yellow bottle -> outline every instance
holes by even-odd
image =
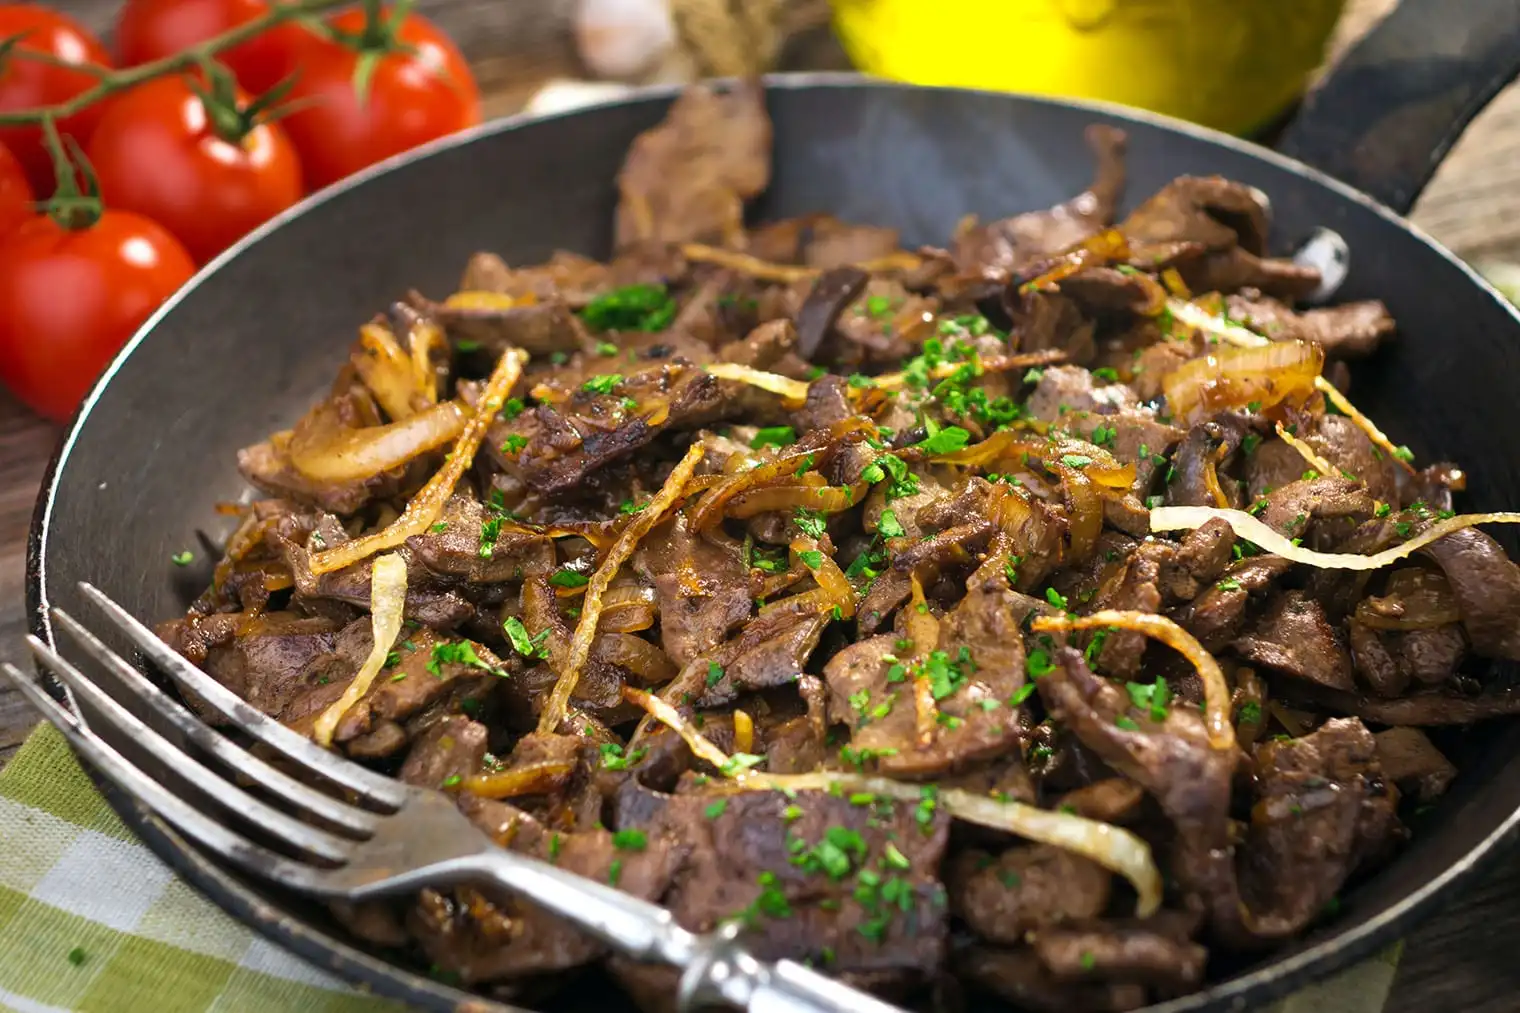
[[[833,0],[836,28],[854,63],[866,73],[922,84],[963,86],[1112,101],[1141,107],[1240,134],[1270,122],[1302,93],[1310,73],[1318,66],[1345,0]]]

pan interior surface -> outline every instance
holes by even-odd
[[[535,263],[560,248],[600,257],[609,253],[617,171],[629,142],[663,116],[669,96],[654,96],[543,121],[500,125],[339,190],[251,244],[185,293],[122,362],[74,426],[39,504],[30,565],[30,604],[87,612],[73,586],[89,579],[146,621],[175,616],[205,585],[226,525],[214,505],[247,495],[235,466],[236,450],[290,424],[327,386],[360,324],[412,288],[434,297],[451,292],[470,253],[493,249],[512,264]],[[775,127],[773,183],[752,211],[759,220],[825,210],[845,220],[896,226],[906,246],[943,243],[963,214],[994,218],[1058,203],[1085,187],[1092,163],[1082,132],[1090,122],[1109,123],[1129,131],[1127,208],[1178,175],[1219,174],[1254,185],[1272,198],[1274,252],[1289,251],[1318,225],[1333,228],[1351,244],[1351,271],[1338,299],[1382,298],[1399,324],[1399,334],[1353,372],[1352,399],[1423,461],[1457,460],[1471,476],[1463,508],[1491,510],[1520,507],[1520,451],[1503,438],[1514,422],[1513,376],[1520,376],[1520,320],[1459,263],[1373,205],[1246,146],[1105,110],[984,93],[828,80],[775,86],[767,96]],[[1450,894],[1447,886],[1491,851],[1520,808],[1520,728],[1498,723],[1463,734],[1453,759],[1464,773],[1396,860],[1348,892],[1336,920],[1207,990],[1152,1009],[1225,1009],[1290,991],[1395,939],[1415,912]],[[454,1009],[464,994],[353,949],[318,908],[216,868],[174,834],[120,799],[112,799],[155,850],[235,914],[322,965],[429,1008]],[[188,547],[197,561],[182,569],[169,559]]]

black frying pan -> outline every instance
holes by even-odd
[[[1472,272],[1400,219],[1465,124],[1520,67],[1520,4],[1513,0],[1408,0],[1356,49],[1286,130],[1281,144],[1302,162],[1183,124],[1112,108],[959,90],[923,90],[841,76],[780,78],[770,82],[769,107],[775,122],[775,174],[756,215],[775,218],[816,211],[900,228],[906,244],[941,242],[968,211],[990,218],[1058,203],[1085,185],[1091,166],[1082,131],[1092,121],[1120,125],[1130,133],[1129,194],[1143,198],[1177,175],[1218,173],[1256,185],[1273,199],[1277,253],[1289,250],[1319,225],[1337,230],[1354,252],[1340,299],[1385,299],[1400,325],[1399,337],[1354,373],[1353,398],[1424,460],[1456,456],[1471,469],[1469,505],[1480,510],[1520,506],[1520,449],[1509,441],[1520,365],[1520,317]],[[28,597],[35,630],[50,638],[44,607],[82,609],[74,582],[89,578],[148,621],[173,616],[209,579],[210,542],[187,572],[168,559],[200,538],[220,539],[213,504],[242,494],[234,451],[289,423],[328,386],[358,324],[409,288],[448,293],[471,251],[494,248],[516,263],[540,260],[558,246],[601,255],[609,248],[616,171],[631,139],[663,117],[672,92],[660,90],[572,115],[496,123],[327,192],[204,272],[140,333],[85,402],[54,460],[38,504],[30,543]],[[1510,721],[1461,735],[1459,783],[1395,862],[1350,893],[1334,923],[1212,987],[1154,1010],[1232,1010],[1294,990],[1391,942],[1497,854],[1520,818],[1520,725]],[[454,1009],[473,997],[357,949],[314,906],[223,870],[128,800],[112,794],[112,804],[153,850],[236,917],[323,967],[429,1009]],[[587,974],[585,987],[556,1008],[608,1007],[606,984]],[[476,998],[471,1010],[514,1009]]]

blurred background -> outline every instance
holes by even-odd
[[[1395,5],[1396,0],[932,0],[682,0],[418,0],[416,8],[456,41],[477,76],[485,119],[532,108],[553,108],[607,95],[606,83],[646,83],[761,70],[863,70],[908,80],[1103,98],[1151,108],[1240,134],[1270,130],[1329,62]],[[1510,282],[1509,261],[1520,262],[1520,187],[1509,185],[1520,149],[1520,89],[1512,89],[1479,118],[1421,200],[1413,219],[1447,245]],[[114,0],[55,0],[53,5],[108,40],[121,3]]]

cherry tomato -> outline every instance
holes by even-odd
[[[224,138],[216,127],[216,109],[209,109],[181,77],[168,77],[148,82],[115,99],[96,127],[87,154],[99,179],[100,193],[107,207],[136,212],[161,224],[177,237],[197,262],[204,263],[269,218],[297,202],[302,196],[301,172],[295,150],[278,123],[255,124],[238,140]],[[241,127],[236,109],[221,112],[233,121],[225,129],[231,138]]]
[[[174,54],[268,13],[269,5],[265,0],[126,0],[116,23],[116,48],[123,66],[133,66]],[[291,22],[276,27],[216,56],[233,71],[242,87],[252,94],[264,93],[293,70],[288,55],[308,33]]]
[[[37,4],[0,4],[0,40],[25,35],[0,68],[0,111],[13,111],[51,105],[67,100],[91,87],[97,79],[92,74],[26,59],[24,51],[34,51],[74,64],[110,65],[110,57],[98,41],[70,17]],[[41,130],[35,126],[0,127],[0,141],[6,144],[24,167],[34,192],[40,195],[52,194],[55,178],[52,163],[41,142]],[[100,104],[94,104],[59,123],[60,132],[74,137],[82,145],[86,143],[100,112]]]
[[[479,90],[466,61],[448,37],[423,17],[412,14],[391,30],[396,42],[412,51],[393,48],[380,53],[370,78],[366,100],[361,102],[353,84],[361,47],[311,36],[294,57],[301,70],[287,101],[302,107],[282,122],[299,152],[308,188],[314,190],[337,181],[369,165],[480,122]],[[365,13],[354,9],[332,18],[331,27],[356,36],[365,29]]]
[[[93,382],[145,319],[194,274],[194,264],[180,243],[158,224],[133,213],[107,209],[92,226],[75,230],[64,228],[47,215],[37,216],[0,241],[0,380],[34,410],[57,421],[66,421]]]
[[[5,146],[0,145],[0,237],[35,215],[33,204],[34,196],[21,165]]]

